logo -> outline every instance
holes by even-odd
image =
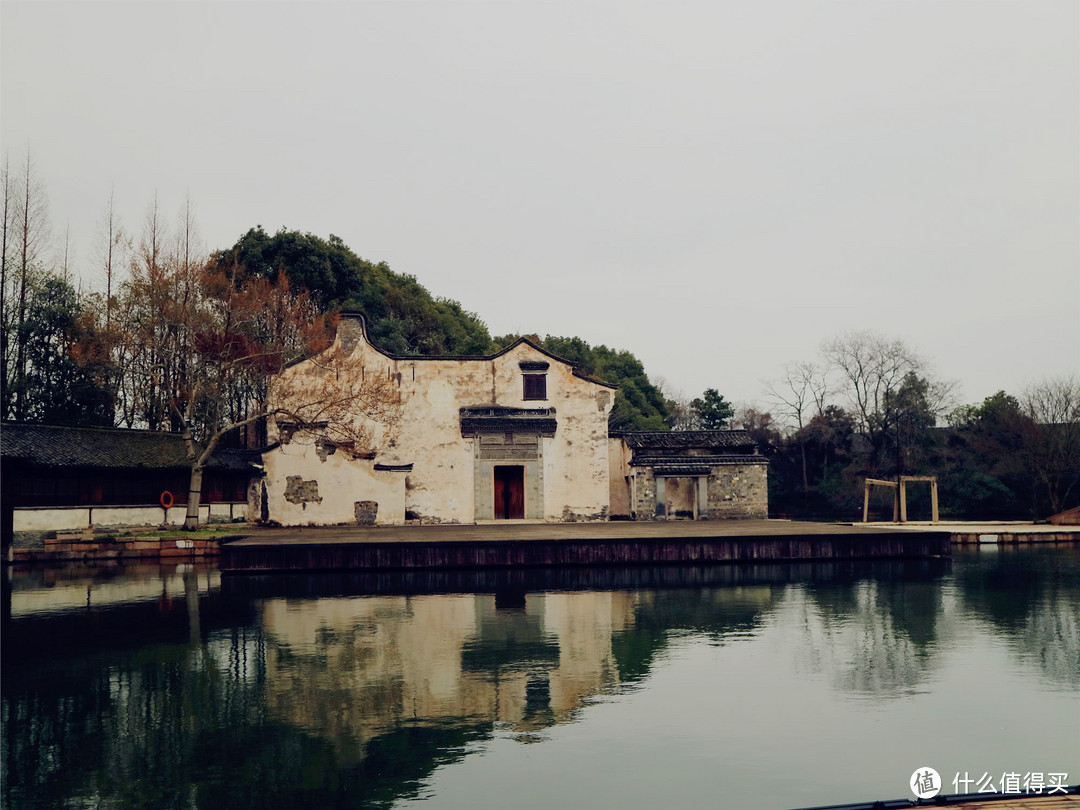
[[[937,771],[928,767],[919,767],[912,775],[909,781],[909,785],[915,796],[920,799],[932,798],[940,792],[942,785],[940,777]]]

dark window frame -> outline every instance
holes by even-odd
[[[523,376],[523,400],[530,401],[543,401],[548,399],[546,385],[546,381],[547,375],[542,373],[525,373]]]

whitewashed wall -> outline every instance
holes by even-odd
[[[186,505],[175,505],[168,510],[151,506],[46,507],[15,507],[14,512],[14,532],[72,531],[91,527],[104,528],[138,526],[183,525],[186,514]],[[201,504],[199,513],[201,522],[208,523],[211,516],[229,519],[246,518],[248,510],[247,502]]]
[[[320,453],[310,440],[294,440],[264,454],[263,459],[269,518],[286,526],[357,524],[357,502],[373,501],[378,504],[376,525],[404,524],[405,473],[375,471],[373,460],[354,457],[343,449]]]
[[[337,337],[360,362],[364,374],[377,374],[393,380],[402,398],[402,416],[393,440],[377,440],[376,462],[391,465],[413,464],[404,482],[404,510],[434,522],[471,523],[476,519],[476,487],[489,485],[474,479],[475,439],[461,436],[460,408],[467,407],[556,408],[556,436],[543,439],[543,517],[551,522],[567,519],[602,519],[607,516],[609,498],[607,420],[615,390],[573,375],[572,367],[524,343],[493,358],[420,358],[403,360],[390,358],[365,340],[357,320],[343,319]],[[353,494],[376,483],[363,477],[356,466],[332,474],[331,459],[321,462],[314,458],[314,448],[289,450],[273,461],[274,473],[267,482],[271,517],[282,522],[344,522],[340,505],[359,500]],[[310,504],[300,511],[281,504],[285,475],[319,478],[324,507],[314,510]],[[520,361],[547,361],[547,400],[524,400]],[[286,373],[311,374],[313,366],[301,363]]]

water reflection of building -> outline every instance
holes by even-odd
[[[1075,687],[1080,677],[1080,557],[1032,552],[967,562],[952,579],[921,563],[913,571],[886,573],[895,567],[779,566],[633,571],[638,588],[598,592],[515,589],[504,578],[480,579],[492,594],[356,597],[314,595],[354,593],[345,577],[319,588],[306,576],[293,591],[284,578],[273,578],[276,594],[240,595],[258,582],[199,571],[162,569],[133,583],[92,571],[15,573],[12,618],[3,626],[4,703],[6,770],[0,806],[131,805],[133,796],[164,797],[153,806],[340,806],[345,795],[358,807],[386,807],[418,793],[435,770],[491,739],[493,726],[532,741],[535,732],[578,718],[593,695],[644,680],[675,662],[687,644],[715,648],[712,692],[719,707],[743,699],[727,689],[724,647],[717,639],[754,637],[756,670],[796,681],[811,675],[867,707],[891,705],[895,696],[937,689],[933,682],[966,644],[990,648],[989,663],[1018,662],[1022,679]],[[56,593],[65,608],[47,613],[48,593]],[[1033,688],[1009,675],[1022,699]],[[91,586],[91,610],[78,602]],[[672,689],[672,678],[660,676],[658,688]]]
[[[503,723],[518,731],[531,731],[567,720],[585,699],[618,683],[619,675],[612,651],[612,635],[633,622],[633,596],[625,592],[589,592],[502,597],[490,594],[441,596],[328,599],[299,602],[270,599],[264,606],[268,700],[272,711],[285,721],[331,737],[339,746],[354,747],[402,723]]]
[[[162,565],[156,563],[129,565],[122,576],[96,566],[74,566],[62,568],[38,568],[25,573],[13,582],[11,601],[12,617],[20,618],[38,614],[58,614],[68,610],[83,611],[148,601],[162,603],[185,598],[192,588],[204,595],[220,589],[220,571],[207,564]]]

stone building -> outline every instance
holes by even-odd
[[[362,374],[380,374],[393,381],[401,398],[401,416],[393,436],[377,441],[373,458],[357,457],[320,438],[313,442],[293,441],[275,425],[269,426],[275,443],[264,455],[263,514],[284,525],[354,523],[399,524],[411,519],[423,523],[469,523],[497,520],[569,521],[607,519],[609,504],[607,427],[615,386],[584,376],[570,364],[523,338],[494,355],[425,357],[392,355],[370,344],[361,315],[345,313],[332,351],[343,351]],[[318,359],[289,368],[288,373],[310,373]]]
[[[611,516],[641,520],[751,518],[766,518],[768,513],[768,460],[758,453],[757,446],[746,430],[715,430],[711,431],[625,432],[610,437]]]

